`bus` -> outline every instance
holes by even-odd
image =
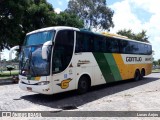
[[[11,51],[20,48],[20,64],[19,83],[19,87],[24,90],[44,94],[54,94],[72,90],[77,90],[80,95],[88,91],[91,86],[103,84],[107,84],[107,83],[130,79],[139,80],[143,78],[143,76],[150,74],[152,69],[152,47],[150,43],[141,42],[129,39],[123,36],[106,33],[97,33],[89,31],[84,29],[80,29],[72,27],[60,26],[51,27],[39,29],[31,32],[27,34],[24,41],[23,46],[17,47],[19,46],[14,47]]]

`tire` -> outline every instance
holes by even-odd
[[[145,70],[143,68],[141,71],[141,79],[143,79],[145,75]]]
[[[78,86],[78,94],[82,94],[86,93],[89,89],[90,86],[88,78],[84,76],[83,76],[79,79]]]
[[[141,75],[140,74],[139,70],[137,70],[135,71],[134,80],[136,81],[140,80]]]

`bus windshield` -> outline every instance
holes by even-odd
[[[49,74],[50,66],[49,68],[50,62],[51,50],[51,46],[48,46],[48,51],[47,49],[48,53],[47,51],[48,55],[47,53],[48,59],[46,60],[45,61],[42,57],[42,45],[35,45],[37,46],[24,47],[22,48],[20,62],[20,67],[21,71],[20,73],[25,76],[29,75],[33,77],[40,76],[45,76]]]
[[[42,31],[44,32],[40,32],[32,34],[27,35],[24,43],[24,46],[36,45],[45,43],[46,42],[52,40],[55,34],[55,31]]]
[[[40,32],[32,34],[27,35],[25,41],[21,50],[20,61],[20,66],[21,72],[19,73],[25,76],[33,76],[31,77],[40,76],[45,76],[49,74],[50,70],[50,59],[52,46],[50,45],[47,46],[47,59],[43,59],[42,56],[42,47],[44,43],[48,41],[52,41],[54,38],[55,31],[43,31],[45,32]]]

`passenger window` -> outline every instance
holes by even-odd
[[[120,43],[120,52],[126,54],[130,53],[129,52],[129,42],[127,41],[121,40]]]
[[[93,52],[94,50],[93,46],[93,42],[94,40],[92,35],[84,33],[77,32],[76,37],[76,44],[75,51],[76,53],[81,52]]]
[[[135,42],[129,42],[130,44],[130,52],[131,54],[135,54],[138,53],[138,44]]]
[[[119,44],[117,39],[109,38],[107,38],[106,43],[107,49],[106,47],[107,51],[106,49],[107,52],[115,53],[119,53]]]
[[[98,36],[94,38],[94,52],[106,52],[106,42],[105,37]]]

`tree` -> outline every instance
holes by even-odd
[[[55,24],[62,26],[70,26],[75,27],[82,28],[84,24],[83,25],[83,21],[79,19],[79,17],[74,14],[70,14],[66,12],[61,12],[60,14],[56,14],[55,19]]]
[[[14,68],[15,67],[11,65],[7,65],[9,66],[6,66],[8,71],[10,71],[10,75],[11,77],[11,72]]]
[[[154,59],[153,64],[155,66],[159,65],[158,64],[158,61],[155,61]]]
[[[114,27],[114,25],[112,19],[114,13],[110,8],[106,6],[106,0],[70,0],[68,4],[68,9],[67,7],[66,11],[71,14],[75,14],[79,16],[84,22],[85,27],[88,28],[104,29],[108,30],[111,28],[109,27]]]
[[[124,36],[126,36],[131,39],[133,39],[139,41],[145,42],[149,42],[148,39],[149,38],[146,34],[146,32],[147,31],[143,30],[140,32],[136,34],[131,31],[133,30],[128,29],[130,30],[123,29],[125,30],[120,30],[116,33]]]
[[[26,8],[27,1],[19,0],[15,1],[9,0],[3,0],[2,2],[1,0],[0,7],[0,32],[1,30],[0,35],[0,50],[4,49],[4,47],[9,47],[9,43],[11,46],[16,40],[16,42],[19,41],[20,34],[18,33],[21,33],[22,29],[21,24],[20,26],[21,20],[21,19],[25,6]]]
[[[53,8],[52,5],[47,2],[45,1],[47,0],[4,0],[0,2],[0,47],[0,51],[5,48],[9,48],[16,45],[22,45],[24,39],[26,34],[27,33],[34,30],[45,27],[62,25],[78,27],[83,25],[83,24],[78,18],[78,17],[68,14],[62,13],[59,15],[55,13]],[[71,18],[74,18],[72,21]],[[55,20],[59,20],[58,22]],[[70,19],[70,23],[69,21]]]
[[[6,62],[8,60],[6,59],[2,59],[2,62]]]
[[[51,10],[53,15],[54,14],[52,6],[45,1],[47,0],[3,0],[5,1],[1,1],[0,8],[0,32],[0,41],[1,45],[0,50],[11,47],[17,44],[21,44],[23,41],[25,34],[30,31],[33,30],[49,25],[51,14]]]
[[[159,61],[157,61],[159,66],[160,66],[160,59],[157,60]]]

